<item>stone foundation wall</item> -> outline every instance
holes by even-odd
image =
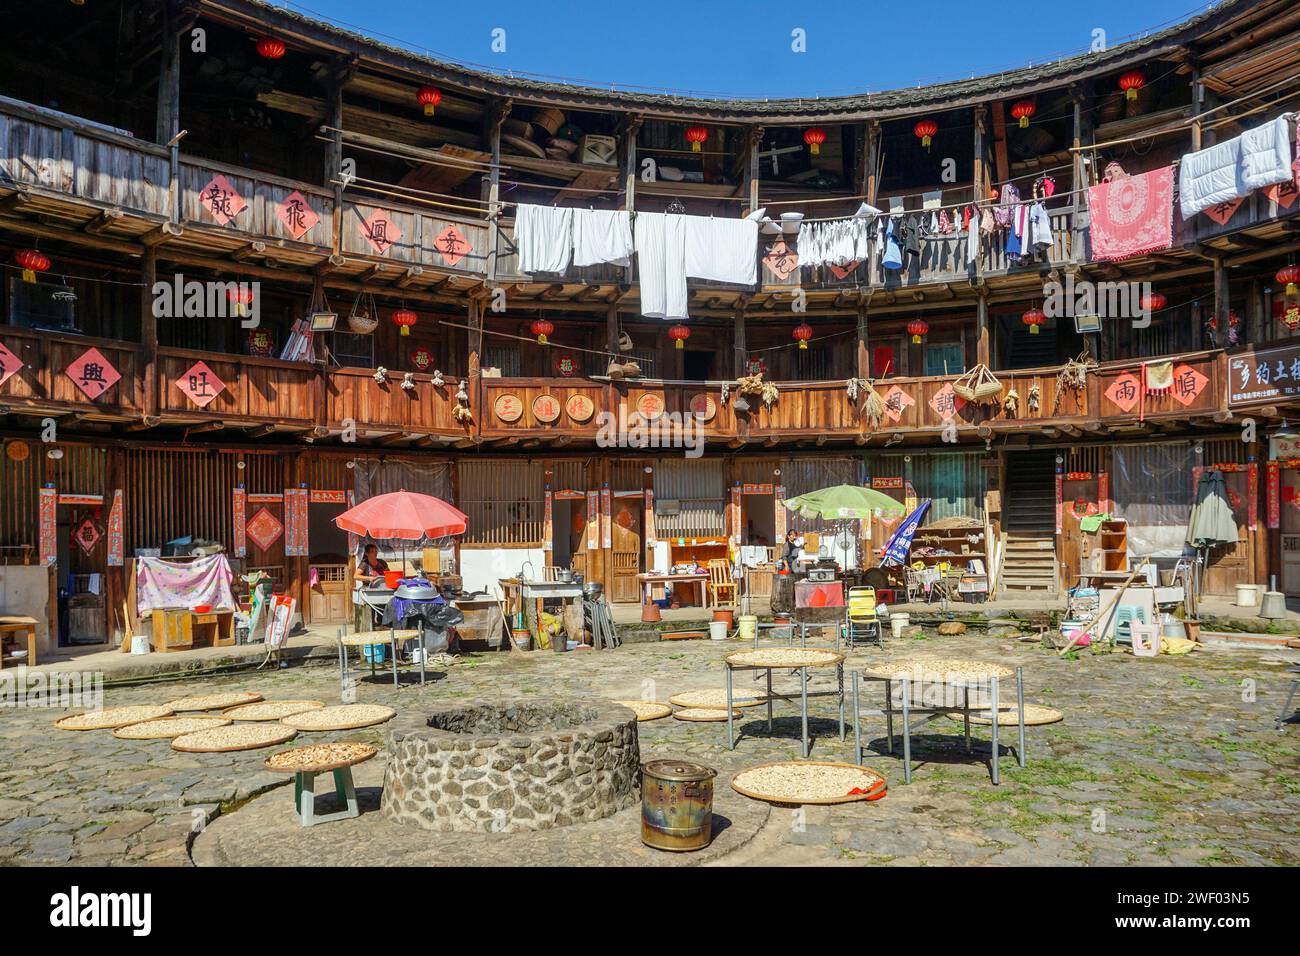
[[[437,831],[511,832],[546,829],[600,819],[636,803],[639,798],[640,756],[635,714],[629,709],[605,700],[547,700],[497,704],[484,701],[452,706],[418,717],[399,718],[388,730],[389,755],[380,812],[389,819]]]

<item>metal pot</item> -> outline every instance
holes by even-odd
[[[573,583],[573,571],[566,569],[561,569],[556,571],[556,578],[559,583]]]
[[[603,594],[603,585],[599,582],[592,581],[584,583],[583,588],[583,594],[586,599],[595,601]]]
[[[708,846],[712,838],[713,781],[717,771],[702,764],[678,760],[654,760],[642,765],[642,793],[643,801],[641,834],[642,842],[653,848],[677,852],[699,850]]]

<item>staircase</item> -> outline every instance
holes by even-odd
[[[1007,456],[1003,496],[1003,527],[1005,544],[999,588],[1006,593],[1026,593],[1053,594],[1057,591],[1055,544],[1055,451],[1012,452]]]

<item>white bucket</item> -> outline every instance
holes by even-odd
[[[1260,585],[1252,584],[1237,584],[1236,589],[1237,594],[1236,601],[1236,606],[1241,607],[1253,607],[1257,606],[1259,598]]]
[[[906,612],[897,612],[890,615],[890,623],[891,633],[894,638],[899,638],[903,636],[903,632],[910,624],[910,614]]]
[[[146,635],[135,635],[131,637],[130,652],[133,655],[143,655],[151,652],[150,638]]]
[[[757,624],[757,617],[754,615],[741,615],[738,620],[740,639],[744,641],[753,641],[755,637]]]
[[[710,637],[712,640],[719,641],[726,639],[728,630],[726,622],[722,621],[711,621],[709,624]]]

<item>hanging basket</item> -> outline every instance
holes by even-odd
[[[353,333],[363,335],[372,334],[377,328],[379,323],[378,312],[372,295],[368,292],[360,292],[354,302],[348,318],[348,326]]]
[[[967,401],[982,404],[991,403],[1001,394],[1002,386],[1000,382],[986,365],[978,364],[954,382],[952,388],[956,394]]]

